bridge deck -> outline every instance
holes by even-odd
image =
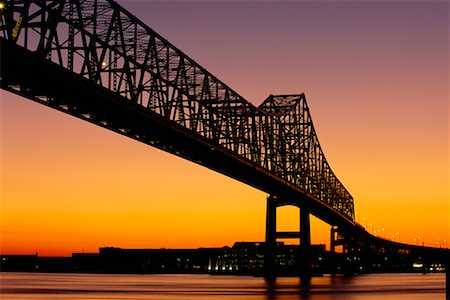
[[[8,41],[1,39],[1,45],[2,59],[1,64],[2,88],[100,126],[182,157],[253,186],[270,194],[278,195],[286,200],[286,204],[297,205],[302,205],[318,217],[331,224],[343,227],[354,227],[354,223],[345,216],[334,210],[321,201],[305,193],[297,187],[272,174],[266,170],[238,157],[231,152],[216,146],[206,139],[197,136],[181,127],[169,122],[163,117],[104,88],[99,87],[85,79],[43,59],[27,50]]]

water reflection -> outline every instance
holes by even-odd
[[[266,299],[268,300],[272,300],[276,299],[276,280],[273,278],[269,279],[271,280],[265,280],[266,282],[266,286],[267,292]]]
[[[410,299],[422,300],[445,299],[445,274],[370,274],[370,275],[350,276],[330,276],[307,278],[279,278],[274,282],[266,282],[266,300],[300,299],[317,300],[376,300],[385,299],[412,300]]]
[[[229,300],[233,299],[266,300],[304,299],[313,300],[344,300],[417,299],[445,299],[445,274],[375,274],[350,277],[334,276],[314,277],[309,279],[291,278],[278,278],[273,281],[266,281],[262,278],[242,276],[177,275],[130,275],[92,274],[7,273],[0,273],[1,299],[70,299],[84,300],[105,299],[147,299],[151,300],[156,299],[166,300],[179,299],[185,300],[196,299],[220,299]]]

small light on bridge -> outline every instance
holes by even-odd
[[[3,2],[0,2],[0,10],[6,9],[4,8],[6,7],[5,4]]]
[[[108,65],[108,63],[104,61],[101,63],[101,67],[103,68],[106,68]]]

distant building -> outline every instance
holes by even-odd
[[[228,274],[237,274],[260,275],[264,272],[264,260],[266,252],[266,244],[263,242],[236,242],[232,248],[227,248],[219,255],[212,259],[208,267],[209,273]],[[312,245],[310,249],[306,253],[299,245],[286,245],[282,242],[278,242],[276,249],[276,265],[280,273],[289,274],[297,273],[302,259],[310,259],[312,263],[311,268],[318,272],[326,257],[325,245]]]
[[[22,271],[39,270],[38,255],[37,253],[33,255],[1,255],[0,262],[0,270],[3,271],[18,271],[18,272]]]
[[[218,255],[223,251],[222,248],[177,249],[124,249],[111,247],[99,248],[98,262],[99,266],[104,272],[111,273],[207,273],[208,262],[214,257]]]
[[[313,245],[307,248],[297,245],[286,245],[281,242],[277,243],[275,249],[268,249],[264,242],[237,242],[231,247],[187,249],[125,249],[113,247],[100,248],[98,253],[73,253],[71,257],[40,257],[36,254],[32,255],[0,255],[0,271],[35,272],[69,272],[92,273],[106,273],[187,274],[221,274],[262,276],[265,270],[265,258],[268,252],[275,256],[275,272],[277,276],[295,276],[303,274],[318,275],[329,273],[351,274],[365,272],[444,272],[444,265],[432,257],[417,256],[406,252],[381,253],[376,256],[365,256],[361,253],[338,253],[326,251],[325,245]]]
[[[240,274],[257,275],[262,273],[264,267],[265,243],[261,242],[236,242],[232,247],[188,249],[125,249],[113,247],[100,248],[98,254],[73,253],[72,257],[74,270],[78,272],[87,272],[100,271],[106,273],[199,273],[222,274]],[[277,242],[276,259],[279,271],[293,273],[298,269],[300,260],[307,254],[297,245],[286,245]],[[324,245],[313,245],[308,252],[308,257],[313,263],[312,267],[318,270],[321,263],[325,261],[326,254]]]

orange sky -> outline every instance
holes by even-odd
[[[371,230],[385,229],[377,234],[390,238],[398,231],[402,242],[412,243],[416,234],[428,246],[445,239],[449,248],[449,189],[448,16],[439,4],[413,3],[328,3],[287,2],[283,4],[240,2],[211,4],[200,2],[178,3],[178,16],[174,18],[173,3],[122,1],[124,5],[239,93],[257,105],[270,93],[295,93],[305,90],[319,139],[332,169],[354,197],[359,220]],[[231,245],[236,241],[260,241],[264,239],[266,194],[190,162],[1,90],[1,212],[0,229],[2,253],[38,253],[42,255],[67,255],[80,251],[93,252],[104,245],[131,248],[190,247]],[[296,208],[281,208],[279,212],[278,230],[297,230],[299,221]],[[328,242],[329,234],[326,225],[313,221],[313,242]]]

